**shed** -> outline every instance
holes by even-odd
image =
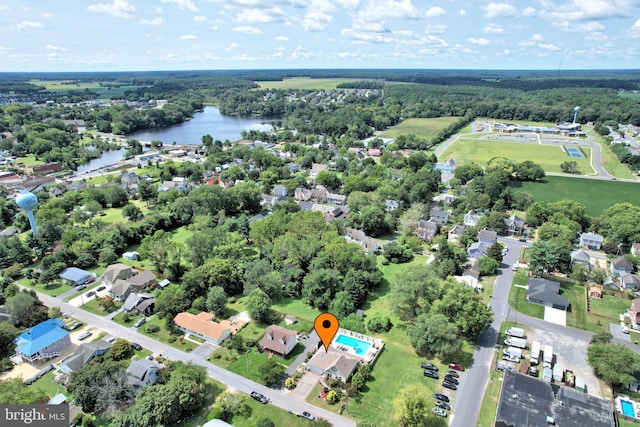
[[[123,253],[122,257],[125,259],[130,260],[137,260],[138,256],[138,252],[132,251],[128,252]]]
[[[71,282],[76,286],[84,284],[92,277],[93,277],[93,273],[74,267],[68,267],[62,271],[58,276],[62,279]]]
[[[47,403],[47,404],[52,405],[57,405],[62,404],[67,402],[67,398],[63,393],[59,393],[50,399]]]
[[[170,284],[170,281],[168,279],[164,279],[158,283],[158,288],[159,286],[162,290]]]
[[[295,316],[291,315],[285,315],[284,319],[285,323],[285,324],[289,325],[293,324],[297,322],[297,318]]]
[[[592,286],[589,290],[589,296],[592,298],[602,298],[602,290],[600,287],[596,286]]]

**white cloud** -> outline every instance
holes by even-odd
[[[209,28],[214,31],[215,31],[219,29],[219,26],[218,25],[214,25]]]
[[[61,52],[65,52],[67,49],[65,48],[53,45],[47,45],[46,48],[50,50]]]
[[[239,48],[239,45],[237,43],[233,42],[224,50],[229,51]]]
[[[260,29],[250,26],[240,26],[232,28],[232,31],[237,32],[249,34],[258,34],[262,32]]]
[[[341,34],[346,37],[350,38],[353,42],[358,43],[372,43],[377,44],[386,42],[391,40],[391,38],[385,35],[388,33],[379,33],[366,31],[362,31],[354,28],[346,28],[342,30]]]
[[[199,16],[195,16],[193,19],[194,22],[205,22],[206,20],[206,16],[202,16],[203,15]]]
[[[527,17],[531,17],[536,16],[536,12],[538,11],[532,7],[526,7],[522,12],[523,16]]]
[[[597,21],[583,22],[577,22],[563,21],[561,22],[554,22],[553,26],[562,30],[566,32],[573,33],[590,33],[605,31],[605,27]]]
[[[485,11],[485,18],[506,18],[515,16],[517,13],[517,9],[513,5],[506,3],[497,3],[491,2],[481,8]]]
[[[601,20],[609,18],[621,18],[630,16],[630,9],[640,6],[640,2],[633,0],[572,0],[563,4],[556,4],[551,1],[546,1],[542,2],[543,11],[539,15],[553,21],[561,21],[566,20],[570,21],[583,20]]]
[[[536,42],[541,42],[545,39],[544,38],[541,34],[535,34],[531,37],[531,41],[532,40]]]
[[[467,41],[473,44],[483,46],[490,44],[490,41],[484,38],[468,38]]]
[[[24,30],[28,28],[43,28],[44,26],[42,23],[34,21],[25,20],[16,24],[17,28],[20,30]]]
[[[198,39],[198,37],[192,34],[187,34],[180,37],[181,40],[194,40]]]
[[[428,34],[442,34],[447,30],[448,26],[444,24],[428,24],[425,28],[425,32]]]
[[[640,38],[640,19],[639,19],[629,28],[628,32],[629,36],[633,38]]]
[[[446,11],[442,8],[438,6],[437,6],[429,8],[424,15],[428,18],[437,17],[446,15]]]
[[[160,25],[166,22],[165,21],[163,18],[159,17],[156,17],[152,19],[142,19],[140,22],[141,24],[146,25]]]
[[[282,10],[278,7],[274,7],[270,9],[244,9],[239,12],[236,16],[235,21],[243,24],[266,23],[278,21],[282,21],[284,18],[284,14]]]
[[[335,3],[337,3],[341,6],[346,9],[356,9],[359,4],[360,0],[335,0]]]
[[[89,5],[87,9],[92,12],[106,13],[110,14],[115,17],[127,18],[131,18],[136,11],[135,7],[126,0],[115,0],[110,4],[106,3],[102,3],[94,4]]]
[[[195,5],[192,0],[161,0],[161,3],[168,3],[175,4],[176,7],[181,10],[186,10],[196,12],[200,10],[195,6]]]
[[[413,7],[412,0],[370,0],[367,6],[358,11],[358,19],[365,22],[369,22],[392,18],[405,19],[417,19],[419,15],[417,8]]]
[[[279,36],[275,37],[275,40],[282,41],[290,41],[290,39],[288,37],[284,36]]]
[[[460,9],[457,11],[458,15],[463,16],[467,15],[466,14],[466,10],[464,9]]]
[[[487,34],[502,34],[504,33],[504,29],[499,25],[493,23],[489,23],[484,27],[482,31]]]
[[[329,14],[317,11],[313,11],[306,14],[306,15],[302,21],[303,28],[307,31],[323,31],[330,25],[333,20],[333,16]]]

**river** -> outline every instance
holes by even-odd
[[[195,113],[192,119],[179,124],[163,128],[140,131],[129,134],[125,138],[148,142],[155,140],[161,141],[166,145],[171,145],[174,141],[179,145],[199,145],[202,141],[202,136],[209,134],[216,140],[226,141],[224,140],[235,141],[241,139],[242,130],[256,130],[267,131],[272,128],[271,122],[282,119],[276,118],[268,119],[253,117],[239,117],[222,115],[217,107],[207,105],[202,112]],[[125,149],[105,151],[100,158],[96,158],[78,168],[74,175],[81,175],[116,163],[124,157]]]
[[[195,113],[192,119],[182,123],[164,128],[142,130],[127,135],[127,139],[136,139],[140,141],[150,141],[157,140],[161,141],[166,145],[170,145],[174,142],[178,145],[199,145],[202,141],[202,136],[209,134],[214,140],[227,141],[235,141],[241,139],[241,133],[245,130],[256,130],[267,131],[272,128],[271,123],[282,118],[269,119],[254,117],[246,117],[226,116],[222,115],[217,107],[207,105],[202,112]]]

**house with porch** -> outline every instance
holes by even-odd
[[[124,280],[120,279],[116,280],[111,289],[110,292],[111,297],[119,301],[125,301],[131,293],[142,291],[157,281],[155,274],[149,270],[143,270],[136,272],[138,273]]]
[[[40,360],[47,360],[61,355],[63,351],[71,346],[71,341],[69,331],[64,328],[65,323],[57,319],[49,319],[28,329],[17,337],[14,341],[17,355],[27,362],[34,362]]]
[[[481,216],[476,213],[475,211],[471,210],[466,214],[464,216],[463,221],[463,225],[470,227],[474,227],[477,226]]]
[[[306,369],[310,371],[321,375],[328,378],[337,378],[345,383],[348,382],[362,362],[362,359],[349,356],[329,347],[329,352],[322,349],[316,351],[312,358],[307,363]]]
[[[615,277],[620,277],[626,274],[631,274],[633,271],[633,266],[624,256],[620,256],[612,259],[610,267],[611,274]]]
[[[603,237],[599,235],[594,233],[589,232],[587,233],[581,233],[580,235],[579,246],[590,249],[596,250],[600,250],[603,242]]]
[[[113,264],[106,267],[100,279],[105,285],[112,286],[116,280],[120,279],[124,280],[130,278],[134,273],[133,269],[129,266],[121,263]]]
[[[427,241],[431,241],[438,232],[438,226],[436,222],[429,220],[430,221],[423,220],[419,220],[418,223],[418,228],[416,234],[419,239]]]
[[[222,344],[231,334],[231,325],[229,321],[225,320],[218,322],[215,321],[215,315],[207,312],[201,312],[197,315],[187,312],[177,313],[173,321],[179,329],[187,334],[193,335],[213,344],[218,345]]]
[[[437,223],[447,223],[449,218],[450,213],[449,212],[444,210],[439,207],[434,207],[430,212],[430,221],[434,221]]]
[[[525,228],[524,223],[524,219],[520,218],[516,215],[512,215],[504,220],[505,227],[507,234],[512,235],[520,235],[524,232]]]
[[[135,292],[130,294],[126,299],[122,307],[125,312],[129,312],[136,309],[138,313],[148,316],[152,314],[154,309],[155,301],[154,297],[148,293],[137,293]]]
[[[280,356],[285,357],[294,349],[298,342],[297,332],[295,331],[284,328],[277,325],[271,325],[266,330],[264,335],[259,344],[264,351],[267,351]]]
[[[60,368],[63,372],[68,373],[75,372],[93,360],[95,357],[103,355],[111,348],[112,344],[102,339],[100,340],[91,342],[87,342],[80,344],[72,355],[60,362]]]

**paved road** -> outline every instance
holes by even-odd
[[[283,409],[297,412],[308,411],[315,415],[326,419],[337,427],[355,427],[357,422],[302,401],[291,399],[280,390],[271,389],[247,379],[241,376],[211,364],[206,360],[206,356],[196,350],[191,353],[187,353],[153,339],[136,331],[122,326],[112,321],[85,311],[72,305],[42,293],[38,293],[39,299],[47,306],[57,306],[64,312],[91,326],[101,329],[115,336],[139,343],[143,347],[172,360],[190,361],[206,368],[208,375],[232,388],[248,394],[252,391],[257,391],[263,394],[269,399],[270,403]]]

